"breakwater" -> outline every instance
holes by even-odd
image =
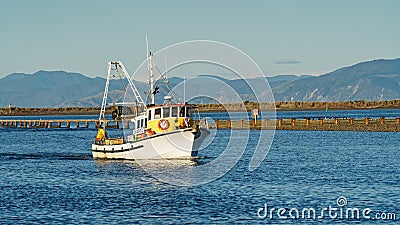
[[[303,118],[299,119],[295,118],[286,119],[264,120],[257,120],[256,122],[253,120],[215,120],[214,123],[209,124],[209,128],[214,129],[261,129],[292,130],[305,130],[328,131],[367,131],[390,132],[400,132],[400,118],[382,118],[335,118],[331,119],[317,118]]]
[[[200,121],[201,126],[207,126],[211,129],[255,129],[298,130],[343,131],[367,131],[390,132],[400,132],[400,118],[386,118],[382,117],[380,118],[335,118],[331,119],[317,118],[301,118],[256,120],[256,122],[253,120],[219,120],[217,119],[207,124],[204,120]],[[50,128],[54,129],[59,128],[97,128],[99,124],[98,120],[88,120],[86,119],[76,120],[20,120],[0,120],[0,126],[4,128]],[[121,121],[111,120],[106,121],[106,128],[110,128],[119,129],[123,127]],[[129,126],[129,124],[125,124],[125,128]]]

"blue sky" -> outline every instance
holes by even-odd
[[[31,73],[41,70],[62,70],[82,73],[88,76],[101,76],[105,74],[106,63],[110,60],[122,60],[131,72],[145,59],[145,33],[149,34],[151,50],[155,51],[177,42],[201,39],[220,41],[234,46],[246,53],[257,63],[267,76],[279,74],[321,74],[345,66],[372,59],[400,57],[400,1],[393,0],[371,1],[312,1],[206,1],[81,1],[41,0],[31,1],[11,0],[2,2],[0,9],[0,78],[15,72]]]

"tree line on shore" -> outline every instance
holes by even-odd
[[[277,110],[314,110],[337,109],[366,109],[389,108],[400,108],[400,100],[374,101],[369,101],[362,100],[358,101],[334,102],[274,102],[269,103],[263,102],[260,103],[256,102],[250,102],[246,101],[243,103],[216,104],[199,104],[199,111],[219,111],[234,110],[238,110],[246,108],[247,112],[253,109],[268,110],[276,109]]]
[[[260,102],[250,102],[246,101],[242,103],[212,104],[197,104],[198,108],[200,112],[217,112],[230,110],[237,111],[241,111],[245,110],[249,111],[253,109],[258,109],[266,111],[275,109],[278,110],[314,110],[337,109],[369,109],[392,108],[400,108],[400,99],[398,100],[376,101],[366,101],[362,100],[358,101],[334,102]],[[0,115],[6,116],[7,115],[50,115],[67,114],[71,115],[88,114],[96,114],[100,112],[100,107],[77,107],[55,108],[27,108],[10,106],[8,107],[0,108]],[[116,107],[112,106],[107,109],[107,113],[111,113]]]

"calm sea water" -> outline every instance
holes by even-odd
[[[185,187],[176,186],[160,181],[144,170],[134,161],[115,161],[93,160],[90,153],[91,141],[96,133],[96,129],[0,129],[0,223],[9,224],[29,223],[118,224],[147,223],[179,224],[186,223],[213,224],[239,223],[246,224],[294,224],[298,223],[309,224],[317,223],[380,224],[398,223],[400,216],[400,152],[400,133],[364,132],[276,131],[274,141],[267,157],[255,171],[249,172],[248,166],[256,144],[259,131],[250,131],[250,139],[243,155],[235,167],[224,176],[210,183],[201,186]],[[378,213],[396,213],[396,220],[378,220],[337,218],[332,220],[327,214],[321,219],[279,219],[275,211],[262,220],[258,216],[258,210],[266,206],[269,213],[272,208],[298,209],[301,213],[302,208],[313,208],[319,213],[322,209],[330,206],[342,209],[349,207],[363,209],[368,208],[372,209],[371,218]],[[183,162],[181,166],[190,167],[207,164],[215,159],[225,147],[230,134],[229,130],[219,130],[216,135],[217,139],[199,153],[201,158],[191,163]],[[345,197],[348,205],[339,207],[337,201],[338,197]],[[220,117],[224,115],[216,114],[209,116]],[[114,130],[115,135],[121,131]]]
[[[309,111],[311,110],[303,111],[277,111],[275,116],[279,119],[294,118],[300,118],[298,119],[307,118],[368,118],[380,118],[378,117],[393,118],[400,117],[400,109],[377,109],[355,110],[329,110],[321,110]],[[251,120],[252,116],[251,112],[231,112],[230,114],[226,113],[202,113],[202,117],[209,117],[215,119],[216,114],[218,118],[225,120],[230,118],[231,120],[247,118]],[[269,118],[273,116],[273,112],[261,112],[260,117],[262,119]]]

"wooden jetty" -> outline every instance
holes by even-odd
[[[322,130],[345,131],[371,131],[394,132],[400,132],[400,118],[382,118],[332,118],[328,119],[322,118],[294,118],[257,120],[255,123],[254,120],[220,120],[216,119],[213,123],[209,123],[208,126],[211,129],[251,129],[302,130]],[[0,126],[4,128],[10,127],[21,128],[98,128],[99,124],[98,120],[77,119],[51,120],[14,120],[0,120]],[[106,128],[112,128],[117,129],[122,128],[121,121],[113,120],[108,120],[106,124]],[[205,121],[201,121],[201,125],[205,123]],[[130,124],[126,124],[125,127],[129,125]]]
[[[14,119],[10,120],[0,120],[0,126],[3,127],[27,128],[98,128],[99,124],[98,120],[76,119],[65,119],[57,120],[59,119],[49,120],[29,120]],[[106,123],[106,128],[120,128],[120,121],[112,120],[108,120]]]

